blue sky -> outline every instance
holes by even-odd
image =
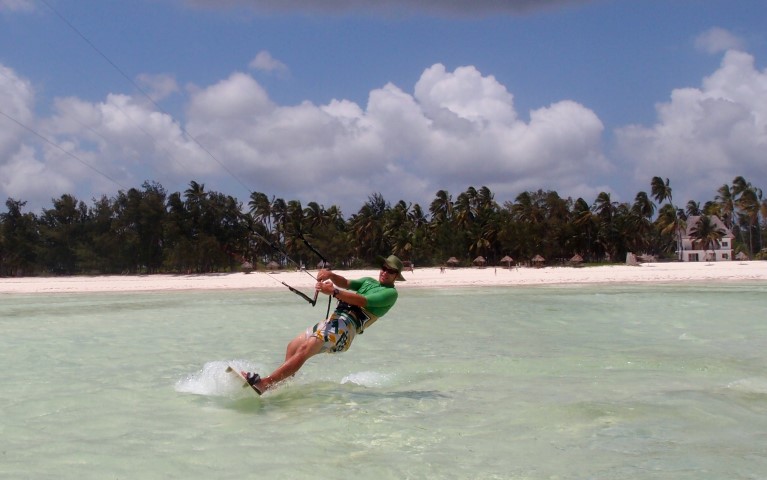
[[[56,0],[0,0],[0,199],[26,200],[28,212],[51,207],[51,200],[67,192],[86,202],[154,179],[170,191],[184,191],[192,180],[246,202],[251,190],[282,198],[339,205],[348,218],[376,191],[393,204],[400,199],[427,207],[439,189],[456,196],[470,186],[489,186],[499,202],[512,201],[521,191],[543,189],[592,202],[601,190],[630,203],[639,190],[649,191],[652,176],[670,178],[675,204],[713,199],[718,188],[740,174],[759,188],[767,188],[767,5],[761,0],[716,1],[506,0],[441,1],[175,0],[93,1]]]

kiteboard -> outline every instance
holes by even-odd
[[[225,372],[232,373],[238,377],[243,383],[243,388],[247,387],[251,388],[253,392],[260,396],[262,393],[253,386],[249,384],[248,380],[241,370],[229,364]]]

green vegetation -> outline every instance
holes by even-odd
[[[493,266],[508,254],[517,262],[527,262],[536,255],[542,255],[548,263],[562,263],[577,253],[587,262],[611,260],[622,263],[627,252],[646,253],[675,260],[678,235],[690,215],[717,215],[735,235],[735,249],[751,256],[762,250],[767,214],[767,205],[761,190],[740,177],[718,189],[715,199],[701,206],[691,200],[685,209],[674,207],[669,179],[652,178],[650,195],[639,191],[632,204],[614,202],[609,193],[601,192],[591,205],[583,199],[563,199],[555,191],[526,191],[499,206],[488,187],[470,187],[455,198],[445,190],[439,190],[425,213],[421,206],[400,201],[392,205],[376,192],[346,220],[339,208],[276,198],[254,191],[245,205],[232,196],[206,191],[204,185],[192,181],[186,191],[168,194],[160,184],[147,182],[140,188],[95,200],[90,206],[68,194],[52,201],[53,205],[39,215],[21,212],[26,202],[9,198],[6,202],[7,212],[0,214],[0,276],[53,274],[194,273],[238,271],[246,261],[262,269],[270,260],[294,269],[269,243],[280,246],[292,259],[312,269],[320,261],[297,236],[300,231],[336,268],[357,267],[373,264],[376,256],[394,253],[418,266],[440,265],[453,256],[466,266],[481,255]],[[697,228],[708,249],[719,234],[706,223]]]

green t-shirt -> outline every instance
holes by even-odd
[[[394,286],[387,286],[370,277],[366,277],[349,281],[349,289],[358,293],[366,298],[367,302],[364,309],[377,317],[384,316],[395,303],[398,297],[398,293]]]

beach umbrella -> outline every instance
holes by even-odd
[[[504,256],[501,260],[501,263],[506,263],[509,268],[511,267],[511,263],[513,262],[513,258],[507,255],[508,256]]]
[[[478,266],[484,266],[484,265],[486,262],[485,258],[481,256],[477,256],[473,261],[473,265],[474,264]]]
[[[455,257],[450,257],[447,261],[446,263],[450,266],[453,267],[457,266],[459,263],[458,259]]]
[[[545,260],[541,255],[536,255],[532,260],[536,267],[541,267],[542,265]]]
[[[244,273],[249,273],[253,270],[253,266],[250,262],[246,261],[242,263],[241,268]]]

